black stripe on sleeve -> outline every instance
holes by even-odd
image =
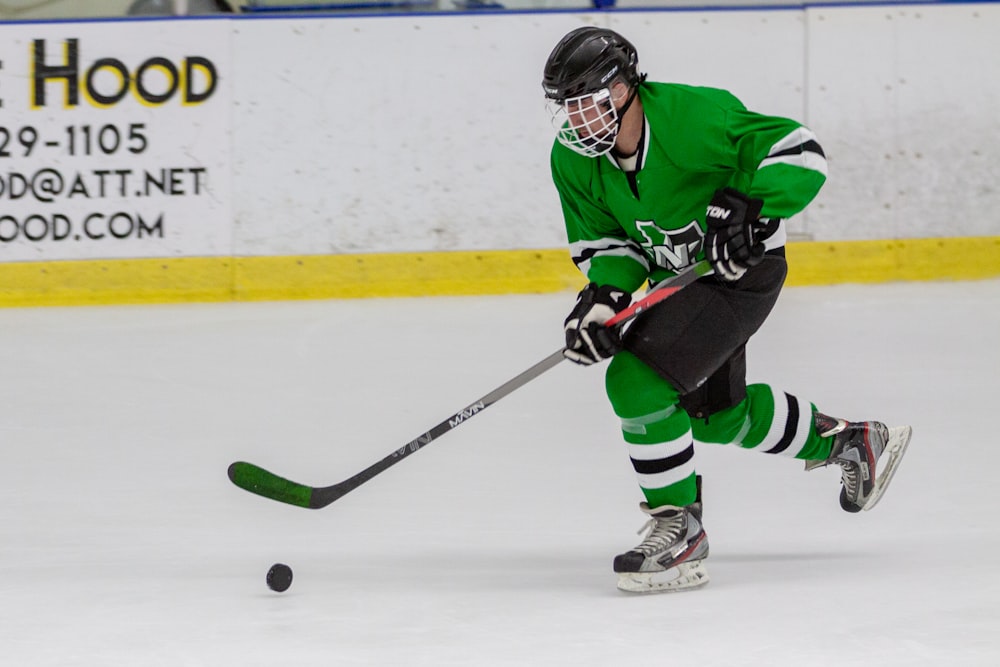
[[[806,152],[814,152],[825,158],[825,154],[822,148],[818,142],[814,140],[810,140],[797,146],[773,153],[770,154],[766,157],[771,158],[799,154]]]
[[[645,259],[641,248],[634,243],[629,241],[625,241],[620,243],[609,243],[603,247],[597,248],[591,247],[582,249],[581,252],[573,257],[574,263],[579,264],[585,261],[590,260],[599,255],[619,250],[620,249],[625,249],[633,253],[636,257]]]

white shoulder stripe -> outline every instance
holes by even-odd
[[[777,164],[786,164],[818,172],[826,176],[828,172],[827,162],[818,143],[816,135],[808,128],[800,126],[772,145],[768,152],[768,156],[758,165],[758,170]]]

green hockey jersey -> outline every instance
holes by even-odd
[[[727,90],[664,83],[642,83],[639,90],[645,122],[634,171],[624,171],[610,154],[595,158],[582,156],[556,141],[551,154],[552,176],[560,197],[573,260],[589,281],[635,291],[648,279],[654,283],[704,258],[705,211],[717,188],[732,187],[764,201],[761,217],[783,219],[800,212],[815,196],[826,179],[826,159],[813,133],[796,121],[751,112]],[[767,241],[768,250],[784,244],[784,223]]]

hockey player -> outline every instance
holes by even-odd
[[[622,36],[606,28],[584,27],[568,33],[555,47],[544,66],[543,87],[558,135],[551,152],[551,171],[561,202],[573,261],[589,281],[565,321],[566,357],[585,366],[613,357],[606,371],[606,387],[643,494],[642,510],[650,516],[642,543],[613,559],[620,589],[633,592],[671,591],[699,587],[709,580],[704,563],[709,551],[694,460],[695,446],[704,443],[726,444],[804,460],[807,470],[835,463],[842,468],[841,507],[852,513],[875,506],[894,472],[909,440],[909,427],[890,429],[878,421],[848,421],[819,414],[811,404],[766,384],[746,385],[745,345],[771,312],[786,277],[784,220],[806,208],[826,180],[826,157],[812,131],[792,120],[750,112],[729,91],[647,81],[639,72],[636,48]],[[715,270],[641,316],[621,335],[602,324],[631,303],[631,295],[647,281],[653,284],[706,257]]]

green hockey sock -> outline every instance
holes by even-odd
[[[692,426],[695,441],[719,444],[735,444],[742,448],[806,460],[824,459],[829,456],[832,443],[831,438],[821,438],[816,430],[813,416],[814,406],[795,397],[765,384],[752,384],[747,387],[747,397],[737,405],[712,415],[707,419],[693,419]]]
[[[621,420],[623,436],[641,489],[650,508],[668,505],[686,506],[695,500],[696,492],[693,439],[690,419],[685,411],[678,406],[678,393],[671,385],[631,354],[624,352],[616,356],[609,367],[606,379],[609,397],[616,412]]]

